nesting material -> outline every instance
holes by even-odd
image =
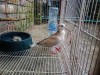
[[[17,36],[14,36],[12,40],[16,42],[17,41],[21,41],[22,40],[21,37]]]

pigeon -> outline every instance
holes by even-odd
[[[52,47],[52,51],[51,52],[52,54],[56,54],[55,50],[56,51],[60,51],[61,49],[61,47],[57,47],[57,45],[64,41],[65,33],[65,29],[67,29],[65,26],[65,24],[61,24],[59,25],[58,26],[58,31],[54,34],[47,38],[37,43],[37,45],[45,46],[48,47]]]

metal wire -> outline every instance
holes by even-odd
[[[64,73],[67,73],[60,67],[62,67],[62,63],[60,59],[59,61],[59,56],[51,56],[50,51],[50,49],[48,48],[43,48],[39,46],[35,47],[34,48],[23,52],[19,52],[9,53],[0,52],[0,70],[1,72],[2,70],[1,75],[6,73],[8,75],[18,75],[16,74],[23,75],[27,74],[29,75],[36,74],[41,75],[41,74],[56,75],[64,75]]]
[[[72,40],[73,42],[70,44],[72,45],[70,49],[68,51],[72,50],[71,51],[70,56],[71,61],[70,63],[72,64],[71,67],[72,72],[70,73],[73,75],[97,75],[95,74],[97,69],[94,68],[98,66],[97,65],[96,62],[98,63],[100,63],[96,61],[98,61],[99,60],[98,58],[100,57],[98,57],[100,53],[99,51],[100,49],[99,44],[100,46],[100,38],[99,34],[100,26],[99,28],[100,15],[99,17],[100,13],[100,2],[97,0],[83,0],[83,3],[82,0],[77,0],[75,3],[74,1],[76,0],[68,0],[67,0],[67,4],[65,8],[66,8],[66,14],[63,16],[66,16],[65,19],[67,22],[67,24],[65,21],[66,26],[70,28],[73,32],[74,33],[72,34],[77,36],[74,36]],[[78,16],[80,19],[75,18]],[[73,28],[72,30],[71,28],[72,26]],[[74,4],[72,3],[74,2]],[[76,13],[73,13],[74,12]],[[74,31],[75,30],[77,31]]]
[[[62,59],[61,61],[60,53],[59,55],[51,56],[50,48],[43,47],[37,46],[32,49],[26,50],[27,51],[17,52],[12,52],[14,53],[8,52],[0,52],[0,75],[65,75],[67,74],[67,70],[64,69],[66,65],[64,65]],[[48,22],[48,16],[49,6],[47,4],[47,0],[46,0],[46,4],[44,3],[45,6],[43,6],[43,0],[24,0],[26,1],[25,4],[21,4],[21,0],[16,0],[16,2],[11,1],[13,0],[3,1],[4,0],[0,1],[1,4],[4,3],[8,4],[5,6],[7,7],[7,5],[11,5],[15,8],[16,11],[12,12],[6,12],[6,15],[10,18],[15,18],[15,20],[8,20],[7,22],[6,18],[0,16],[0,23],[3,23],[1,27],[0,25],[0,34],[5,33],[3,32],[16,31],[24,31],[33,25],[38,25],[47,24]],[[52,6],[54,6],[59,7],[59,11],[60,9],[60,0],[56,0],[52,1]],[[3,11],[1,14],[3,15],[4,13]],[[1,19],[3,18],[3,20]],[[1,22],[2,21],[4,22]]]
[[[100,28],[99,24],[100,20],[100,4],[99,0],[63,0],[66,2],[65,8],[62,8],[60,12],[64,13],[63,11],[66,11],[65,14],[60,16],[62,21],[62,16],[64,16],[65,20],[60,22],[62,22],[66,23],[66,28],[67,26],[69,30],[66,31],[66,38],[62,45],[62,52],[60,53],[56,56],[52,56],[50,55],[50,51],[48,48],[42,47],[36,47],[32,49],[23,52],[13,53],[8,53],[0,52],[0,71],[1,75],[66,75],[66,74],[68,70],[71,74],[72,75],[95,75],[96,70],[98,70],[94,68],[97,67],[98,60],[100,52],[100,46],[99,48],[100,42],[100,33],[99,35]],[[2,23],[0,27],[0,34],[3,32],[15,31],[15,30],[19,31],[23,31],[27,29],[33,25],[38,25],[47,24],[48,22],[49,7],[47,2],[49,1],[45,0],[26,0],[26,4],[25,5],[21,5],[20,1],[18,1],[15,3],[11,2],[11,0],[7,1],[6,2],[8,4],[10,4],[14,6],[16,10],[16,12],[8,13],[6,13],[7,17],[15,18],[19,20],[17,20],[5,21],[1,22],[2,18],[0,16],[0,23]],[[59,7],[60,9],[60,0],[52,0],[51,5],[54,6]],[[2,3],[5,3],[4,1],[0,1],[0,5]],[[22,14],[26,16],[25,17],[23,20],[22,15]],[[0,11],[0,15],[1,14],[5,15],[5,13],[1,13]],[[68,67],[66,71],[65,68],[65,67]],[[62,7],[64,5],[62,4],[61,4]],[[67,23],[65,22],[66,20],[67,22]],[[67,40],[68,38],[69,40],[69,41]],[[30,10],[25,10],[28,9]],[[14,15],[16,16],[11,16]]]
[[[31,1],[27,0],[27,1],[23,3],[25,4],[21,4],[21,0],[16,1],[8,0],[2,0],[0,1],[1,5],[1,8],[0,6],[1,10],[0,14],[1,16],[0,17],[0,21],[1,25],[0,23],[1,26],[2,24],[2,28],[0,25],[0,29],[1,28],[5,30],[1,31],[2,32],[7,31],[9,29],[11,31],[15,30],[19,31],[23,31],[32,26],[31,23],[33,23],[33,15],[31,14],[34,14],[33,7],[34,4],[32,0]],[[3,11],[4,8],[2,8],[2,6],[5,2],[6,4],[4,7],[8,8],[10,9],[6,11]],[[9,8],[9,6],[7,5],[11,5],[14,9]],[[3,13],[6,13],[7,17],[1,17],[6,14]],[[8,25],[10,26],[6,25],[10,23],[13,22],[11,26],[10,25]],[[12,10],[14,10],[14,12],[9,12]],[[5,25],[7,26],[5,27],[6,29],[4,29],[4,26]],[[7,23],[5,24],[3,25],[3,23]],[[7,19],[8,17],[8,21]]]

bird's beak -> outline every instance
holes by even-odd
[[[65,29],[69,31],[71,31],[66,27],[64,26]]]
[[[58,26],[59,28],[59,25],[63,25],[63,26],[66,30],[71,31],[64,25],[66,24],[59,24]]]

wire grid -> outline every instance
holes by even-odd
[[[33,25],[35,25],[48,24],[49,9],[48,0],[0,0],[0,6],[1,4],[0,9],[1,9],[0,14],[0,33],[10,31],[24,31],[29,28],[31,27],[32,29]],[[58,7],[59,11],[58,18],[59,21],[60,15],[60,7],[61,3],[60,5],[60,0],[52,0],[51,3],[52,6],[57,7]],[[11,10],[4,9],[7,8],[9,8],[8,4],[9,5],[12,6],[14,8],[12,12],[11,11]],[[2,9],[3,6],[4,5],[5,8],[3,8]]]
[[[28,75],[26,74],[31,75],[64,75],[68,72],[65,72],[62,66],[62,62],[59,59],[58,55],[53,56],[49,53],[51,52],[50,48],[38,46],[37,46],[33,48],[25,51],[20,52],[8,53],[0,52],[0,74],[3,75]]]
[[[58,7],[59,11],[58,16],[58,20],[59,22],[60,14],[60,4],[61,6],[60,1],[62,0],[34,0],[34,23],[35,25],[48,24],[49,16],[49,9],[50,5],[48,4],[51,4],[52,7]],[[51,3],[49,3],[49,2],[50,2]],[[37,8],[38,8],[38,9],[37,10]]]
[[[66,26],[69,30],[70,32],[71,30],[71,36],[72,34],[73,38],[71,38],[71,47],[67,50],[69,53],[66,58],[67,60],[69,55],[69,57],[70,57],[68,61],[67,62],[68,66],[72,68],[69,68],[69,71],[70,69],[72,75],[99,75],[98,72],[99,72],[99,68],[100,68],[97,63],[100,63],[99,59],[100,51],[100,33],[99,35],[100,29],[100,1],[98,0],[69,0],[65,1],[67,0],[64,1],[68,4],[65,5],[66,11],[64,17],[65,22],[66,20]],[[68,43],[66,42],[66,46],[68,47],[70,46],[67,46]],[[63,11],[65,10],[63,7]]]
[[[63,64],[59,55],[55,56],[51,56],[51,50],[49,48],[37,46],[32,49],[30,49],[26,51],[22,52],[8,53],[0,52],[0,70],[0,75],[66,75],[67,72],[64,69]],[[33,25],[31,24],[40,25],[41,25],[45,23],[47,24],[48,22],[48,10],[49,8],[47,0],[45,5],[44,3],[43,5],[43,0],[24,0],[26,1],[25,4],[21,4],[21,1],[23,0],[14,0],[16,1],[10,0],[2,0],[0,1],[1,5],[3,3],[7,5],[10,5],[14,6],[15,10],[14,12],[1,12],[0,21],[1,25],[0,26],[0,34],[4,33],[2,32],[17,31],[23,31],[27,29]],[[58,0],[52,2],[52,5],[57,6],[61,4],[57,2]],[[42,7],[45,8],[43,11]],[[44,16],[43,18],[43,14],[44,12]],[[1,16],[4,15],[4,17]],[[34,34],[34,33],[35,32],[31,33]],[[43,6],[44,5],[46,6]],[[24,15],[26,16],[23,16]]]
[[[34,23],[34,18],[33,20],[34,14],[34,10],[33,12],[34,8],[34,4],[33,0],[0,0],[0,6],[1,4],[0,8],[1,12],[0,10],[0,33],[10,31],[16,31],[14,30],[19,31],[23,31],[30,27],[32,27],[32,26]]]

